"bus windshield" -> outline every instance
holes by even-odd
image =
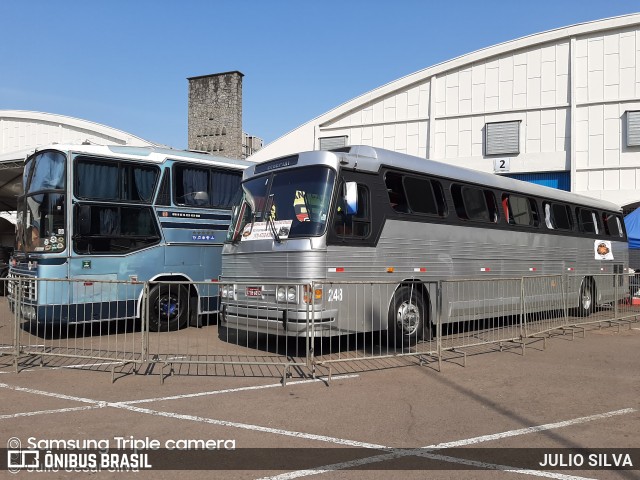
[[[253,240],[263,238],[272,238],[273,234],[286,238],[297,238],[323,235],[325,230],[335,178],[335,172],[326,166],[315,166],[282,171],[250,179],[242,183],[242,200],[234,210],[232,221],[227,237],[227,241]],[[264,225],[271,221],[275,226],[270,229]]]
[[[18,201],[17,245],[18,251],[51,253],[64,250],[66,237],[65,220],[64,192],[65,184],[65,156],[59,152],[51,151],[46,151],[30,159],[25,166],[23,180],[25,194]]]

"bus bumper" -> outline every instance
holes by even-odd
[[[304,310],[232,305],[223,303],[220,312],[221,325],[225,327],[245,331],[295,337],[305,337],[308,331],[311,336],[320,337],[336,335],[335,326],[337,314],[337,310],[320,310],[310,311]]]

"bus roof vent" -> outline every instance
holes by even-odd
[[[375,148],[369,146],[361,145],[357,145],[351,146],[342,147],[330,150],[331,152],[344,153],[360,157],[366,157],[370,158],[377,159],[377,153]]]
[[[139,147],[129,146],[109,145],[108,147],[112,152],[120,154],[125,154],[143,156],[149,156],[153,150],[149,147]]]

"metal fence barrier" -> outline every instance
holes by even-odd
[[[5,356],[9,356],[16,358],[17,354],[16,347],[16,321],[15,316],[9,311],[7,300],[8,278],[0,278],[0,357]]]
[[[170,373],[190,365],[193,372],[219,371],[206,366],[219,367],[220,371],[236,373],[240,375],[252,375],[252,368],[269,367],[280,373],[285,383],[293,368],[299,368],[307,365],[307,348],[304,336],[288,337],[283,335],[278,321],[279,309],[264,301],[262,296],[269,295],[284,285],[271,282],[260,282],[260,296],[245,297],[246,288],[257,288],[255,283],[236,283],[232,286],[225,284],[198,282],[193,283],[177,282],[160,282],[149,285],[148,322],[150,326],[148,356],[149,361],[170,368]],[[162,323],[158,329],[154,323],[158,316],[170,314],[167,309],[178,309],[172,313],[177,316],[179,309],[184,309],[180,314],[185,316],[191,325],[196,325],[201,329],[196,336],[191,329],[179,329],[175,326]],[[243,301],[239,302],[230,297],[226,299],[234,310],[234,319],[214,313],[219,310],[219,290],[229,291],[230,287],[243,294]],[[258,328],[257,312],[271,318]],[[165,291],[164,296],[153,293],[158,290]],[[287,289],[295,284],[287,284]],[[198,316],[198,311],[206,313]],[[201,306],[198,310],[198,298]],[[302,286],[295,285],[296,290]]]
[[[524,335],[522,325],[523,303],[523,279],[519,278],[509,279],[484,279],[454,280],[442,282],[442,308],[440,313],[441,351],[461,351],[465,348],[493,343],[521,342]]]
[[[144,362],[145,335],[141,327],[139,306],[143,299],[143,283],[80,279],[72,280],[32,279],[22,277],[7,279],[7,294],[0,307],[0,321],[4,324],[8,321],[13,325],[13,349],[17,370],[19,357],[39,358],[42,365],[45,358],[83,359],[111,366],[112,371],[117,366],[130,363],[139,364]]]
[[[310,343],[309,360],[312,367],[329,367],[333,364],[344,362],[361,362],[410,356],[419,358],[422,364],[438,357],[438,337],[437,333],[439,289],[438,282],[410,282],[334,282],[314,283],[311,287],[311,292],[315,292],[309,310],[309,335],[314,341]]]
[[[553,332],[574,331],[589,324],[622,326],[640,319],[640,275],[599,275],[586,278],[567,275],[541,275],[506,279],[462,279],[437,282],[315,282],[311,284],[264,282],[227,283],[209,282],[125,282],[80,279],[62,280],[19,278],[0,279],[8,295],[0,298],[0,356],[13,358],[16,370],[37,361],[64,366],[109,365],[113,376],[116,367],[131,363],[137,372],[144,363],[149,373],[159,366],[161,379],[172,373],[244,376],[264,375],[281,376],[284,384],[294,371],[300,376],[315,375],[318,369],[335,370],[346,366],[365,369],[386,368],[390,362],[413,359],[422,364],[437,361],[439,368],[445,352],[464,353],[472,346],[514,344],[524,350],[528,339],[546,338]]]

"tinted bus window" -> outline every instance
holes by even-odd
[[[529,198],[516,195],[504,194],[502,198],[502,203],[505,216],[509,224],[523,226],[538,226],[538,221],[537,208],[535,202]]]
[[[599,226],[598,216],[595,210],[581,208],[577,208],[577,214],[580,230],[585,233],[590,233],[599,234],[600,231]]]
[[[491,192],[479,188],[459,185],[453,185],[451,190],[457,215],[461,218],[469,220],[496,223],[498,218],[495,198]]]
[[[603,213],[603,221],[605,229],[606,234],[610,236],[617,237],[623,237],[624,235],[619,215]]]
[[[573,224],[570,209],[567,205],[546,202],[544,203],[545,217],[545,223],[549,229],[572,230]]]
[[[410,209],[414,212],[426,214],[443,216],[445,211],[445,203],[442,189],[439,183],[431,180],[412,177],[405,177],[404,181],[404,185]]]
[[[386,185],[390,203],[392,207],[396,212],[407,213],[409,212],[408,202],[406,197],[402,180],[403,175],[392,172],[387,172],[385,176],[385,183]]]
[[[88,223],[88,230],[74,240],[75,250],[79,253],[89,254],[114,253],[128,253],[158,243],[160,236],[152,211],[150,207],[117,206],[109,207],[101,205],[85,205],[83,213]]]

